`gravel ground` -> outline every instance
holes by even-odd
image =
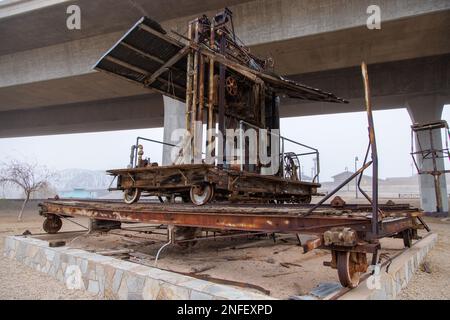
[[[14,215],[5,213],[4,211],[0,212],[0,270],[0,300],[8,299],[37,300],[78,300],[83,299],[90,300],[95,299],[95,296],[91,295],[84,291],[67,289],[64,284],[46,275],[32,269],[15,261],[3,257],[3,245],[5,236],[15,234],[19,234],[28,229],[33,233],[44,232],[41,228],[42,218],[37,215],[35,210],[30,210],[25,213],[23,222],[18,223]]]
[[[426,258],[424,263],[421,267],[415,274],[409,283],[406,289],[404,289],[398,297],[398,299],[405,300],[413,300],[450,299],[450,219],[426,218],[427,221],[433,232],[438,233],[438,241],[436,245]]]

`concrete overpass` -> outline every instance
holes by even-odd
[[[145,0],[77,0],[7,0],[0,3],[0,124],[0,137],[6,137],[139,128],[160,127],[164,125],[164,104],[161,96],[112,77],[92,71],[91,67],[104,52],[142,15],[147,15],[161,22],[166,31],[172,29],[184,34],[187,21],[201,13],[211,15],[224,6],[229,6],[233,10],[236,33],[256,53],[275,57],[277,72],[349,99],[351,103],[347,105],[308,103],[286,100],[282,102],[281,113],[283,117],[355,111],[362,110],[362,84],[358,66],[363,59],[368,63],[376,109],[407,107],[414,121],[420,122],[440,118],[444,103],[450,103],[450,0],[425,1],[417,0],[379,0],[382,21],[381,30],[370,30],[366,28],[367,8],[372,1],[360,0],[259,0],[253,1],[221,0],[215,1]],[[81,8],[81,30],[67,30],[66,25],[66,8],[73,3]],[[421,182],[423,194],[431,192],[432,184],[425,176]],[[432,208],[433,204],[428,195],[423,206]],[[447,194],[444,181],[442,193]]]

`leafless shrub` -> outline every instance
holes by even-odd
[[[12,161],[2,163],[0,167],[0,185],[7,186],[18,186],[24,193],[25,198],[18,216],[18,220],[21,221],[24,209],[31,196],[33,193],[47,189],[50,185],[50,181],[54,175],[47,167],[32,163],[23,162],[16,160],[10,160]]]

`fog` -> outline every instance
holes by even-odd
[[[136,136],[141,136],[158,140],[162,140],[163,134],[163,128],[154,129],[129,130],[89,133],[0,139],[0,155],[2,160],[10,158],[20,158],[27,161],[33,161],[46,165],[52,169],[57,170],[72,168],[100,170],[125,167],[129,163],[130,146],[135,143]],[[332,176],[345,170],[354,171],[355,155],[359,158],[358,164],[361,165],[368,144],[367,123],[367,118],[364,112],[288,118],[281,119],[281,134],[296,141],[318,148],[320,152],[321,181],[330,181]],[[389,177],[412,176],[412,163],[410,155],[410,128],[411,122],[406,109],[374,111],[375,128],[379,152],[379,174],[381,178]],[[145,157],[150,157],[152,161],[161,161],[162,147],[152,144],[144,144]],[[312,158],[302,160],[305,174],[309,174],[313,165]],[[450,107],[445,106],[442,118],[450,122]]]

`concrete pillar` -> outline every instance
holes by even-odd
[[[444,97],[436,95],[412,98],[407,101],[407,108],[413,123],[423,124],[435,121],[441,120],[442,113],[445,102]],[[421,199],[421,207],[425,212],[434,213],[437,211],[434,179],[432,175],[426,174],[422,174],[419,179]],[[442,207],[444,212],[448,212],[448,198],[445,173],[440,176],[440,189],[442,201]],[[419,139],[423,150],[430,148],[430,142],[429,131],[419,133]],[[416,159],[418,165],[425,170],[433,169],[433,163],[431,159],[427,159],[423,160],[421,155],[418,155]],[[442,139],[439,129],[433,132],[433,140],[434,148],[438,149],[442,148]],[[438,170],[444,170],[444,159],[437,159],[437,164]],[[417,138],[414,143],[417,145]]]
[[[185,114],[186,110],[185,104],[179,101],[163,95],[164,109],[164,141],[172,144],[176,144],[180,141],[172,141],[172,134],[175,130],[180,129],[185,129]],[[173,147],[164,145],[163,150],[162,165],[172,165],[171,154]]]

